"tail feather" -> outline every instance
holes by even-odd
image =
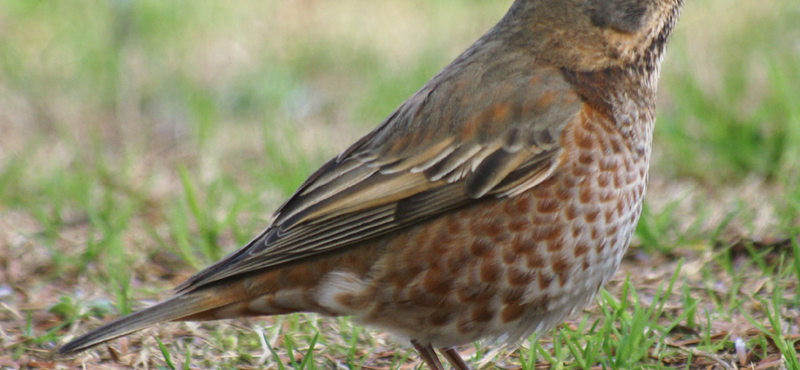
[[[107,341],[145,328],[161,322],[178,320],[191,315],[223,306],[230,302],[207,290],[192,292],[176,296],[165,301],[116,320],[91,331],[71,341],[58,349],[58,355],[67,355],[76,353]]]

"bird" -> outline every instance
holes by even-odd
[[[320,167],[275,211],[271,224],[243,247],[202,270],[175,288],[173,297],[102,326],[61,346],[57,351],[62,357],[164,321],[196,321],[309,312],[332,316],[351,316],[355,321],[408,339],[430,370],[444,369],[437,352],[457,370],[470,369],[454,347],[480,340],[514,341],[549,330],[589,303],[619,266],[640,216],[646,188],[655,120],[657,83],[668,39],[679,17],[683,0],[515,0],[498,23],[406,100],[377,127]]]

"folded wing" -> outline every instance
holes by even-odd
[[[553,168],[560,152],[558,140],[562,127],[580,110],[580,100],[558,70],[544,67],[534,68],[512,57],[488,63],[470,63],[469,57],[454,61],[463,65],[448,75],[440,74],[404,103],[377,128],[317,171],[277,210],[273,224],[246,246],[200,272],[178,287],[178,291],[190,291],[216,281],[316,256],[409,226],[486,197],[513,197],[546,179]],[[512,79],[508,74],[519,74]]]

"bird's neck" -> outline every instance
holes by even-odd
[[[584,101],[595,109],[613,119],[616,125],[621,129],[625,130],[635,123],[651,123],[654,119],[656,93],[659,70],[659,63],[655,63],[651,68],[644,68],[640,66],[620,67],[614,67],[592,72],[579,72],[562,67],[562,73],[566,79],[572,83]]]
[[[640,56],[631,62],[622,65],[605,68],[593,71],[579,71],[568,68],[562,68],[562,73],[568,81],[572,83],[584,100],[594,108],[612,118],[615,124],[624,132],[633,130],[635,125],[646,125],[645,131],[651,132],[655,119],[655,108],[657,88],[661,64],[666,47],[667,40],[674,24],[674,20],[670,19],[651,41]]]

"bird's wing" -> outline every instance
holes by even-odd
[[[316,256],[405,227],[485,197],[504,197],[513,196],[538,184],[549,175],[560,152],[558,139],[562,128],[580,109],[580,100],[558,70],[542,67],[536,69],[507,57],[477,68],[468,63],[459,69],[457,75],[440,74],[405,102],[377,128],[317,171],[277,210],[273,224],[247,245],[198,273],[178,287],[178,291],[192,290],[215,281]]]

